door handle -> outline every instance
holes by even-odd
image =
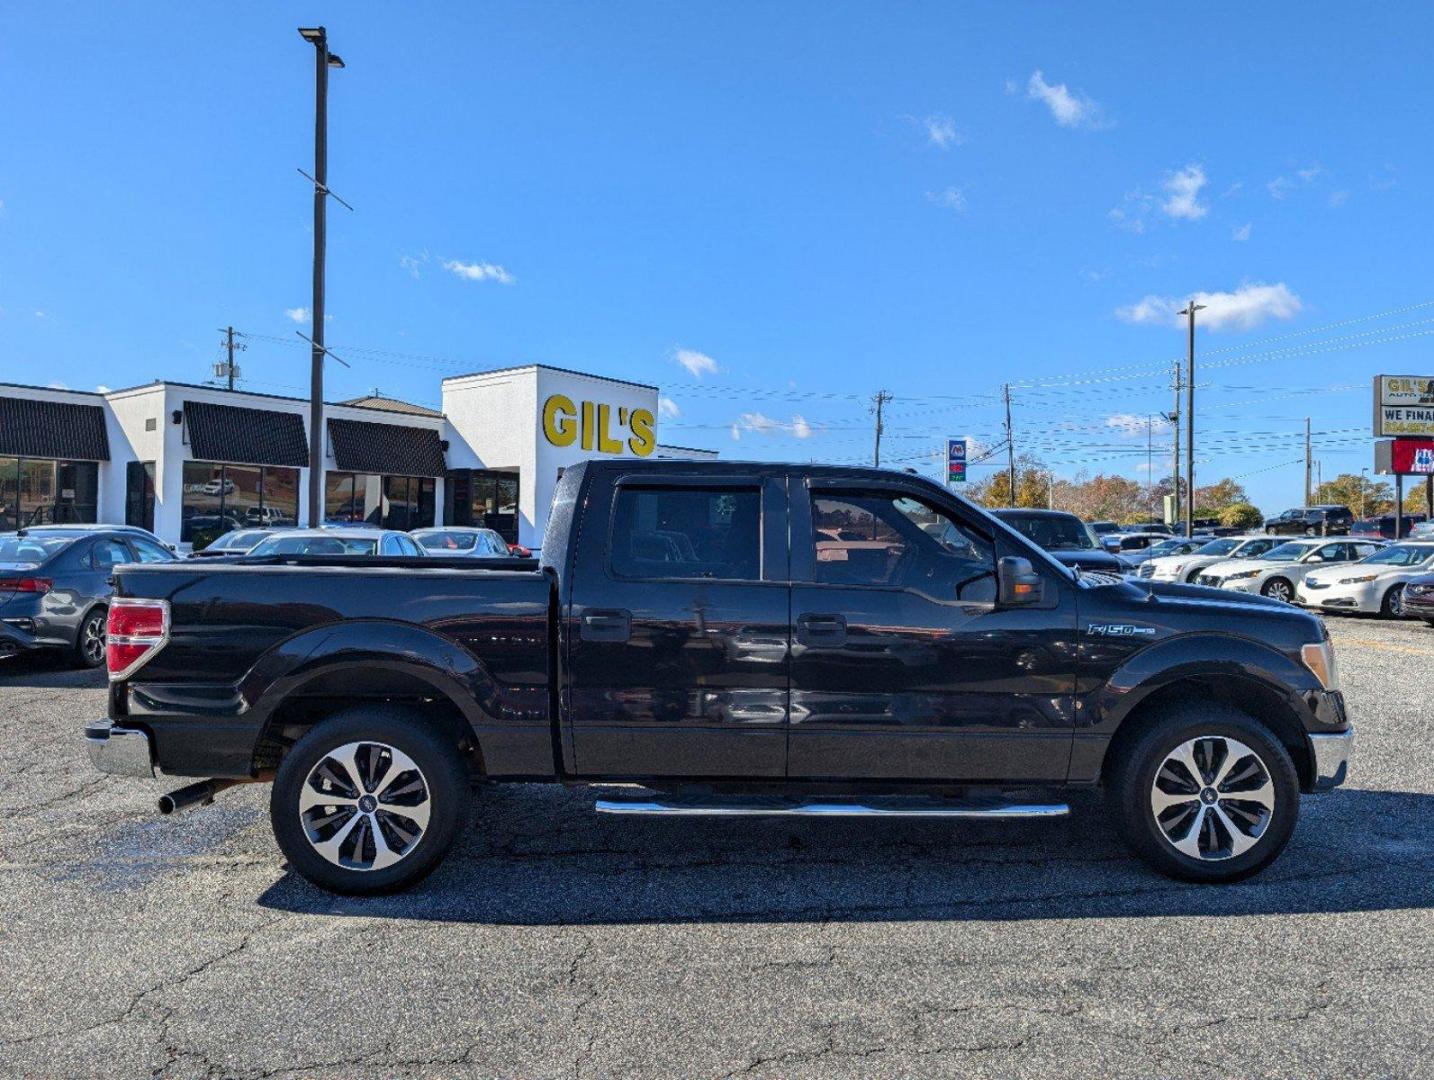
[[[846,641],[847,625],[845,617],[839,614],[804,614],[797,619],[798,643],[814,645],[840,645]]]
[[[629,640],[631,631],[631,613],[625,609],[589,611],[582,616],[580,636],[583,641],[621,643]]]

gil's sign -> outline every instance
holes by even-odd
[[[1374,436],[1381,437],[1434,436],[1434,376],[1395,376],[1381,375],[1374,378]]]
[[[542,429],[546,441],[556,447],[580,446],[582,450],[608,454],[622,454],[625,448],[633,454],[642,457],[650,455],[655,447],[655,419],[649,409],[620,407],[614,409],[608,404],[586,401],[576,402],[562,394],[553,394],[545,400],[542,412]]]
[[[947,483],[958,483],[966,481],[967,456],[967,440],[963,438],[949,438],[947,442]]]

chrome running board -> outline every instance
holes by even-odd
[[[904,817],[1022,819],[1067,816],[1070,811],[1067,804],[1016,803],[995,798],[950,800],[903,797],[876,797],[855,801],[818,800],[788,797],[738,796],[670,796],[627,799],[598,798],[595,808],[598,813],[632,815],[783,816],[844,817]]]

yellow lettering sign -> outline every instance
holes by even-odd
[[[576,408],[571,399],[559,394],[550,396],[544,404],[542,421],[545,438],[554,446],[563,447],[571,445],[577,437]]]
[[[612,455],[621,455],[625,449],[637,456],[648,457],[655,448],[655,417],[651,411],[643,408],[631,409],[588,401],[576,402],[564,395],[554,394],[545,400],[542,412],[543,435],[550,444],[557,447],[580,446],[583,450]]]

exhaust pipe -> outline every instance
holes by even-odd
[[[212,803],[217,793],[230,787],[250,781],[243,779],[230,779],[214,778],[194,783],[162,796],[158,799],[158,810],[163,815],[169,815],[178,810],[197,805],[207,805]]]

